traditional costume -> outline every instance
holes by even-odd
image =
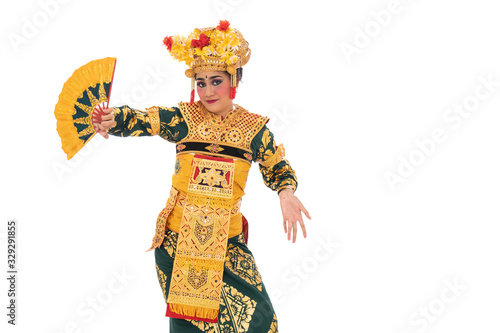
[[[266,126],[268,118],[249,112],[238,105],[223,118],[208,111],[200,101],[194,102],[194,75],[204,71],[227,71],[231,76],[231,99],[235,94],[237,69],[246,64],[250,56],[248,44],[237,30],[229,27],[228,21],[223,21],[215,28],[197,29],[188,37],[166,37],[164,43],[175,59],[186,62],[189,67],[185,74],[192,79],[190,103],[180,103],[175,107],[152,107],[142,111],[125,106],[114,108],[116,125],[107,132],[113,136],[149,136],[158,135],[167,141],[175,143],[177,156],[170,194],[165,206],[158,216],[154,238],[150,250],[154,249],[158,277],[167,306],[166,315],[170,317],[170,332],[278,332],[276,316],[251,252],[247,247],[244,235],[246,220],[239,211],[251,162],[257,162],[266,185],[277,192],[287,188],[295,192],[297,184],[295,173],[286,159],[283,146],[276,145],[273,135]]]

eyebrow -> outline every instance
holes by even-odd
[[[222,76],[218,75],[214,76],[209,77],[209,79],[220,78],[222,78]],[[196,80],[204,80],[206,79],[199,77],[201,78],[197,78]]]

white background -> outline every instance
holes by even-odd
[[[189,98],[190,81],[184,75],[185,65],[174,61],[161,43],[166,35],[187,35],[196,27],[216,26],[220,18],[228,19],[249,41],[253,57],[245,68],[236,102],[249,110],[272,118],[271,126],[278,143],[284,142],[287,154],[299,177],[298,195],[314,219],[307,223],[308,237],[291,244],[283,234],[278,197],[264,186],[256,165],[252,169],[242,210],[250,222],[250,245],[277,312],[280,332],[498,332],[500,286],[498,226],[499,172],[500,47],[498,41],[500,22],[493,0],[456,1],[404,0],[398,1],[287,1],[229,0],[165,1],[26,0],[2,2],[0,13],[2,32],[1,90],[2,94],[1,157],[1,260],[6,263],[6,227],[8,219],[18,219],[18,303],[16,328],[7,324],[7,280],[0,282],[1,325],[11,332],[169,332],[164,302],[156,276],[153,252],[145,253],[153,236],[156,218],[167,198],[174,166],[174,146],[159,138],[96,138],[68,165],[56,129],[54,107],[64,83],[77,68],[95,59],[111,56],[118,59],[111,101],[112,105],[128,104],[139,109],[155,105],[172,106]],[[454,105],[465,105],[473,111],[452,114]],[[386,178],[389,172],[395,180],[392,188]],[[493,82],[488,89],[479,78]],[[356,53],[343,53],[348,44]],[[116,280],[116,275],[125,275],[126,281]],[[433,132],[441,134],[432,144]]]

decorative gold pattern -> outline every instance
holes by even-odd
[[[159,268],[157,264],[156,267],[156,268],[158,279],[160,283],[161,288],[163,292],[163,294],[165,301],[167,301],[166,288],[167,281],[167,277]]]
[[[233,185],[235,164],[233,160],[227,159],[208,158],[201,155],[195,155],[193,159],[186,200],[179,230],[178,241],[168,299],[169,307],[175,313],[209,319],[216,319],[218,315],[225,258],[226,254],[232,205]]]
[[[176,204],[177,197],[179,192],[172,186],[170,193],[169,199],[167,201],[166,206],[160,213],[157,219],[155,236],[154,236],[152,245],[148,251],[158,247],[162,244],[165,234],[166,221],[171,211],[172,211]]]
[[[169,230],[167,230],[162,245],[163,247],[167,252],[171,258],[175,258],[175,253],[177,246],[178,234]]]
[[[297,186],[297,182],[295,172],[291,167],[287,160],[284,159],[279,163],[270,168],[266,168],[259,164],[259,168],[261,172],[264,182],[268,187],[275,191],[280,189],[287,188],[292,189],[290,190],[295,191]],[[281,177],[281,175],[285,175],[285,177]]]
[[[247,282],[249,284],[256,287],[260,291],[262,291],[262,280],[257,268],[254,258],[249,254],[244,252],[240,247],[230,244],[228,247],[228,251],[227,256],[225,262],[225,267]]]
[[[65,83],[59,96],[59,100],[55,107],[54,114],[57,120],[57,131],[61,139],[62,144],[62,148],[67,155],[68,160],[72,158],[96,133],[92,121],[93,112],[96,107],[108,101],[109,88],[104,88],[110,86],[113,76],[116,60],[116,58],[106,58],[92,61],[77,69]]]
[[[229,332],[234,333],[247,333],[250,327],[250,323],[258,303],[240,292],[234,287],[224,284],[221,291],[220,310],[220,314],[218,323],[209,323],[201,321],[187,320],[203,332],[214,333],[225,333]]]
[[[224,148],[221,148],[219,144],[215,143],[213,143],[209,146],[205,147],[208,151],[214,154],[218,153],[224,150]]]
[[[266,159],[265,161],[260,162],[260,165],[267,168],[271,167],[282,161],[285,155],[285,150],[282,144],[277,147],[277,148],[274,154]]]
[[[270,329],[268,333],[278,333],[277,320],[275,313],[273,316],[273,321],[272,321]]]
[[[245,65],[249,60],[251,53],[248,42],[244,39],[242,34],[236,29],[229,27],[229,22],[226,21],[227,26],[210,27],[204,28],[197,28],[187,37],[177,36],[168,36],[163,40],[171,55],[177,60],[185,63],[191,68],[185,71],[185,76],[191,78],[197,73],[208,70],[229,71],[233,76],[236,72],[236,69]],[[203,36],[207,39],[208,43],[201,46],[192,43],[199,42]]]
[[[155,106],[154,107],[146,108],[147,113],[150,119],[151,129],[151,134],[152,136],[157,135],[160,133],[160,122],[159,111],[159,107]]]
[[[234,162],[226,160],[222,161],[203,158],[194,158],[192,164],[192,172],[188,188],[188,193],[192,193],[211,196],[221,198],[231,199],[233,192],[234,170]]]
[[[187,103],[179,103],[179,107],[185,121],[189,128],[188,135],[179,141],[178,152],[186,153],[190,151],[184,150],[179,150],[179,146],[183,143],[188,142],[202,142],[207,143],[207,151],[214,156],[225,156],[220,145],[228,146],[240,149],[245,151],[252,157],[251,143],[254,137],[264,126],[267,122],[269,118],[251,113],[237,105],[224,119],[208,111],[203,106],[199,101],[193,104]],[[247,156],[246,159],[240,159],[250,163]]]

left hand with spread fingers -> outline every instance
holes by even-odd
[[[308,217],[306,218],[311,219],[310,215],[306,209],[300,201],[294,194],[291,190],[285,189],[279,193],[281,211],[282,209],[284,231],[288,234],[288,241],[292,238],[292,242],[295,243],[297,234],[297,222],[299,222],[301,228],[305,239],[307,235],[305,225],[303,219],[302,212]]]

